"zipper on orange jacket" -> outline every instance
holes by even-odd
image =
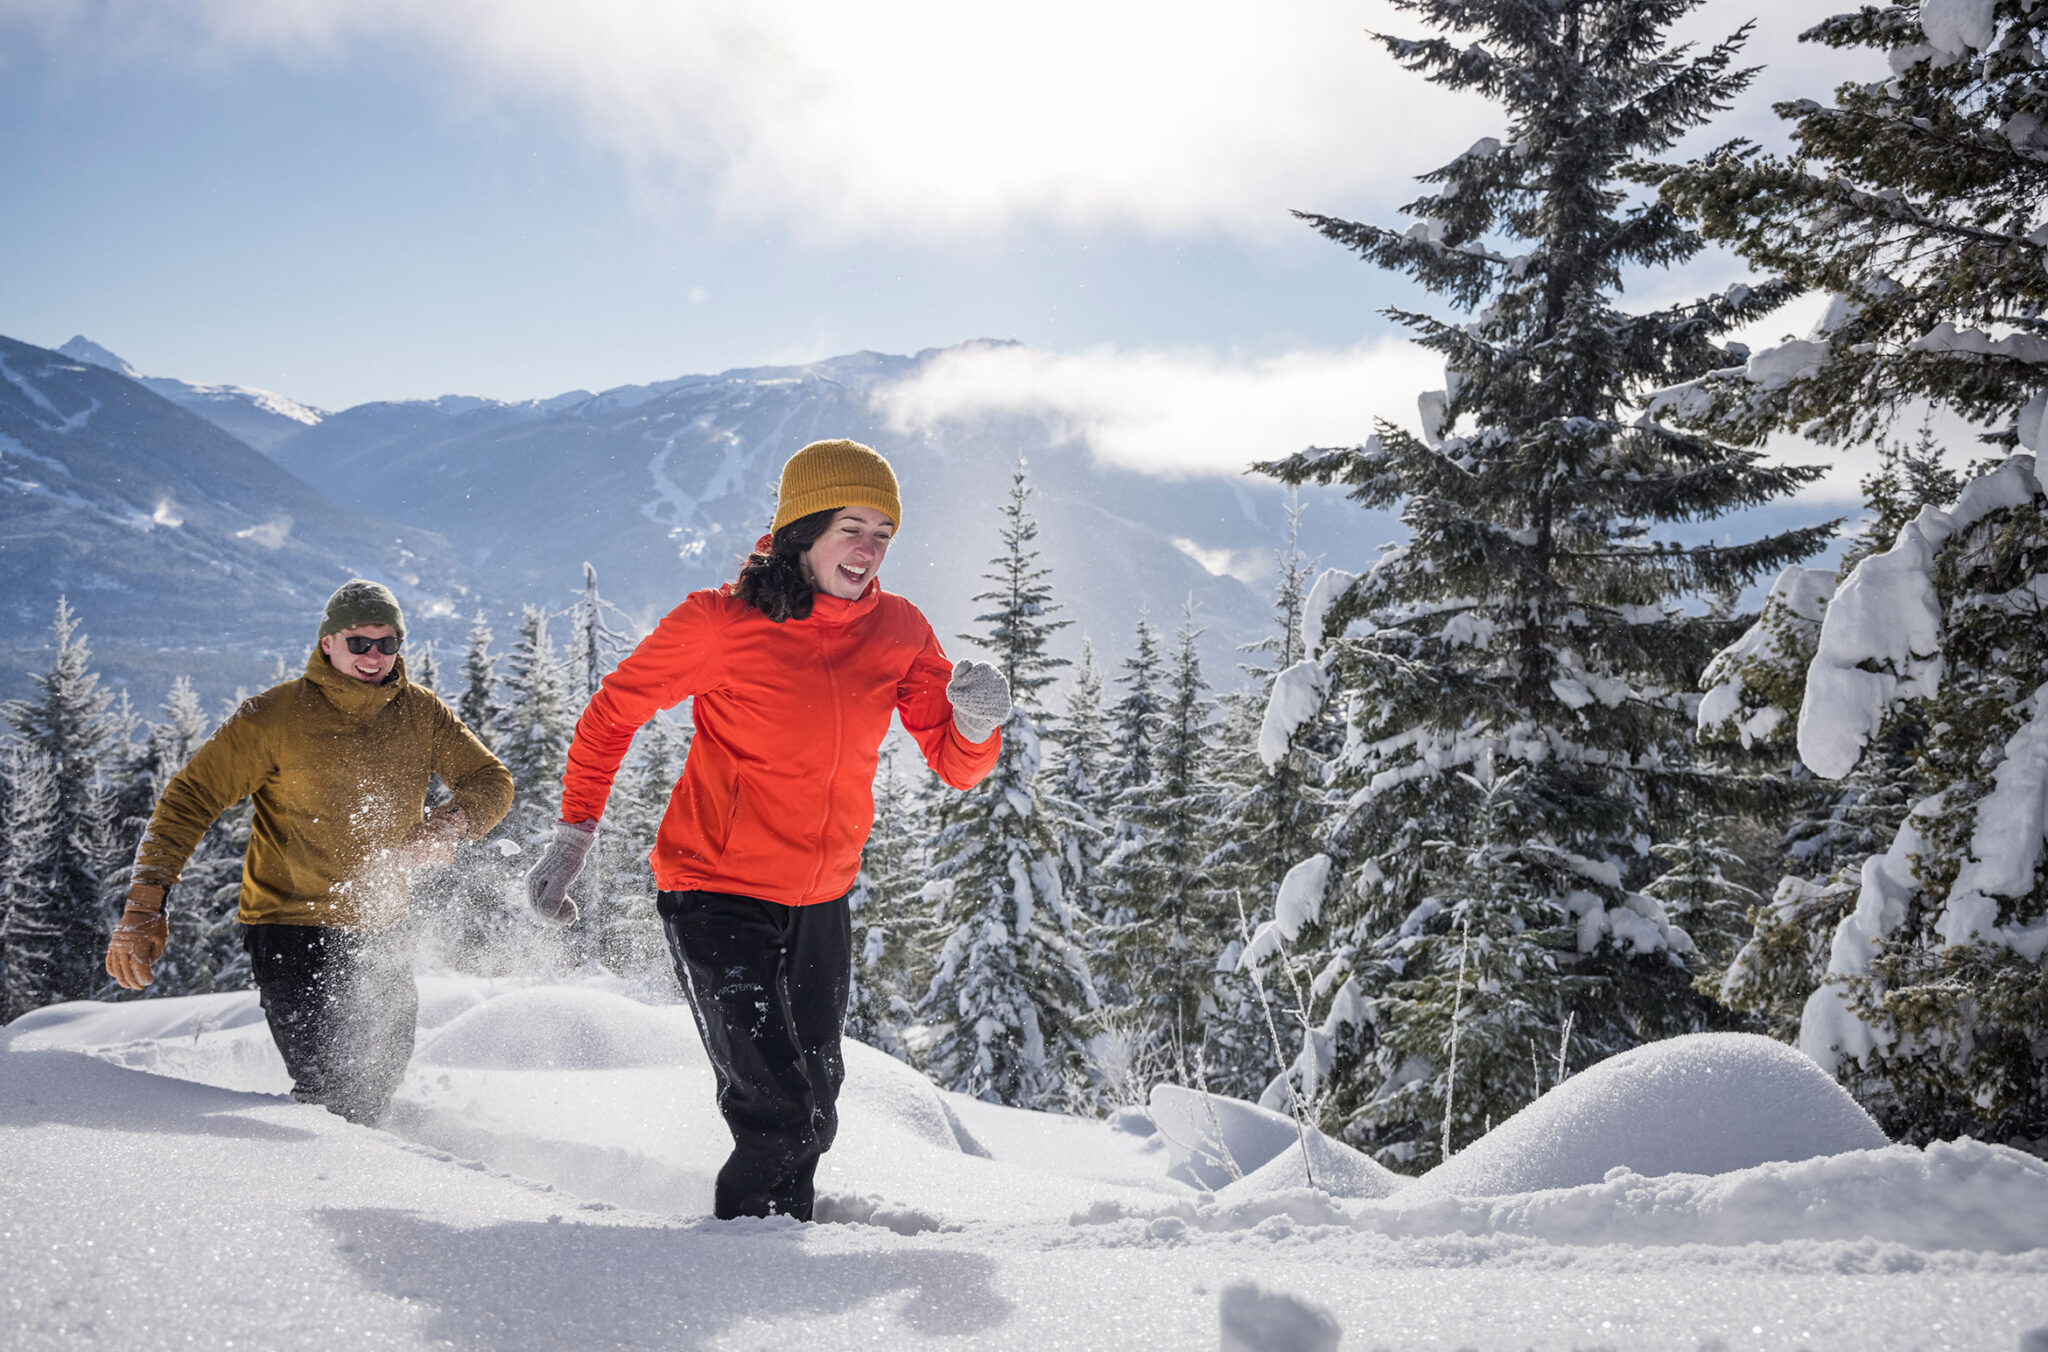
[[[831,758],[825,778],[825,802],[817,833],[816,857],[811,878],[800,895],[805,902],[810,900],[817,885],[827,853],[827,831],[833,814],[834,790],[843,746],[843,715],[836,683],[836,673],[829,654],[830,626],[821,625],[819,631],[820,660],[826,679],[828,702],[833,712],[834,728]]]

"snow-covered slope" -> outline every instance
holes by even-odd
[[[1213,1193],[1176,1178],[1175,1153],[1149,1115],[1129,1109],[1107,1124],[1018,1112],[948,1095],[881,1054],[850,1046],[841,1140],[821,1173],[821,1224],[707,1221],[710,1179],[728,1146],[690,1019],[680,1007],[607,980],[556,986],[425,977],[419,1052],[384,1130],[364,1130],[280,1096],[286,1081],[251,994],[51,1007],[0,1034],[0,1263],[8,1273],[10,1348],[206,1345],[530,1348],[613,1347],[1293,1348],[1452,1348],[2031,1348],[2048,1330],[2048,1164],[1997,1146],[1841,1148],[1869,1138],[1821,1126],[1775,1163],[1651,1178],[1628,1168],[1627,1141],[1676,1137],[1742,1159],[1742,1116],[1686,1117],[1682,1094],[1644,1091],[1671,1067],[1582,1075],[1553,1091],[1549,1122],[1606,1123],[1619,1152],[1598,1182],[1494,1196],[1452,1187],[1460,1161],[1383,1197],[1340,1196],[1263,1176],[1299,1153],[1298,1144]],[[1811,1108],[1811,1087],[1738,1038],[1669,1043],[1686,1079],[1705,1077],[1768,1124]],[[1554,1142],[1520,1129],[1474,1145],[1495,1177],[1543,1177]],[[1597,1135],[1568,1136],[1568,1154],[1597,1163]],[[1258,1110],[1224,1103],[1218,1121]]]
[[[142,682],[146,708],[179,672],[193,676],[208,699],[263,681],[277,653],[294,672],[303,663],[325,596],[353,571],[391,583],[431,634],[434,613],[453,615],[467,597],[461,568],[437,537],[342,509],[251,447],[112,370],[0,337],[0,582],[0,687],[13,694],[47,661],[43,651],[59,594],[79,613],[102,670]]]
[[[123,374],[171,402],[203,418],[265,454],[286,438],[320,422],[326,413],[272,391],[236,385],[200,384],[169,377],[145,376],[119,356],[80,334],[55,350],[68,357]]]
[[[1169,631],[1190,595],[1210,633],[1211,680],[1234,685],[1234,645],[1266,633],[1272,578],[1255,575],[1285,542],[1287,493],[1270,479],[1171,481],[1102,466],[1039,419],[1013,418],[912,434],[893,429],[876,395],[942,354],[902,357],[863,352],[803,366],[747,369],[516,404],[454,399],[364,405],[337,413],[278,446],[277,461],[342,503],[441,531],[507,595],[556,602],[581,583],[581,562],[595,562],[604,591],[645,622],[659,617],[690,589],[724,582],[771,518],[777,476],[785,457],[812,439],[850,435],[889,454],[902,480],[905,519],[881,578],[924,608],[944,641],[972,626],[987,560],[999,551],[999,511],[1019,455],[1027,457],[1043,562],[1072,629],[1058,640],[1070,656],[1084,633],[1111,655],[1125,650],[1140,609]],[[1313,489],[1302,524],[1308,551],[1365,555],[1394,529],[1386,518],[1370,518],[1329,490]]]

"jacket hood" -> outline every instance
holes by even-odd
[[[389,677],[375,684],[365,683],[336,670],[316,644],[309,657],[304,678],[339,711],[353,717],[362,717],[376,712],[390,703],[407,683],[403,656],[397,657]]]

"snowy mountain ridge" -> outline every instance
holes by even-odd
[[[519,402],[446,398],[356,405],[278,444],[274,459],[343,504],[439,531],[507,597],[556,603],[592,561],[606,594],[647,626],[691,589],[723,583],[769,521],[782,460],[811,439],[847,436],[885,450],[902,481],[906,517],[883,574],[884,584],[918,602],[948,645],[974,625],[981,572],[996,549],[997,509],[1020,457],[1027,463],[1041,550],[1076,651],[1084,634],[1103,655],[1123,650],[1141,611],[1159,628],[1171,630],[1192,598],[1213,684],[1234,685],[1238,645],[1264,637],[1270,627],[1270,559],[1286,544],[1288,490],[1266,479],[1165,479],[1099,463],[1087,448],[1041,417],[1016,415],[905,428],[882,395],[957,347],[901,356],[863,351],[794,366],[751,367]],[[1361,513],[1332,490],[1307,490],[1302,543],[1307,553],[1357,553],[1361,526],[1377,541],[1394,528],[1390,518]]]
[[[235,436],[106,365],[0,338],[0,483],[0,581],[8,589],[0,635],[11,690],[42,666],[56,600],[68,596],[104,668],[116,683],[149,673],[139,697],[152,705],[176,674],[193,676],[209,699],[262,681],[280,659],[293,671],[303,661],[319,608],[332,588],[353,573],[376,578],[395,588],[427,633],[476,597],[464,570],[432,532],[390,525],[372,513],[346,511]]]
[[[268,452],[280,441],[307,426],[317,425],[327,413],[270,390],[231,384],[201,384],[170,377],[145,376],[117,354],[79,334],[55,350],[61,354],[126,376],[175,404],[202,417],[261,451]]]

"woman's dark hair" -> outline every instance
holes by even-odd
[[[828,527],[840,508],[829,508],[791,521],[773,534],[769,553],[751,552],[743,564],[734,588],[736,595],[776,623],[809,617],[813,607],[814,587],[804,574],[801,558]]]

